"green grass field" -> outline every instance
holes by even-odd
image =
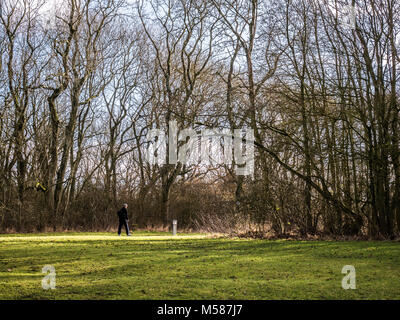
[[[132,237],[120,236],[109,233],[76,233],[0,235],[0,299],[400,299],[400,242],[358,242],[245,240],[241,239],[217,238],[199,234],[184,234],[174,237],[166,233],[136,232]],[[356,290],[342,290],[341,281],[344,276],[341,272],[343,265],[353,265],[356,269]],[[56,270],[56,290],[44,290],[41,285],[44,275],[41,268],[45,265],[53,265]]]

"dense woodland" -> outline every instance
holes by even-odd
[[[181,228],[228,232],[266,231],[279,236],[288,234],[326,236],[367,236],[373,238],[393,238],[400,233],[400,148],[399,140],[400,6],[399,0],[209,0],[163,0],[141,1],[115,0],[0,0],[0,231],[89,230],[108,230],[116,226],[116,212],[124,201],[128,203],[132,222],[140,227],[167,228],[175,217]],[[231,132],[235,129],[250,128],[254,130],[254,175],[237,175],[235,157],[231,165],[209,162],[166,164],[148,163],[145,155],[151,143],[147,136],[150,129],[158,128],[168,133],[170,121],[176,121],[179,131],[189,127],[198,132],[211,128]],[[178,150],[186,142],[179,141]]]

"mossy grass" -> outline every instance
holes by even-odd
[[[108,233],[76,233],[16,234],[0,235],[0,299],[400,299],[400,242],[347,241],[300,241],[221,238],[205,234],[181,234],[175,237],[163,232],[136,232],[130,237]],[[356,290],[343,290],[341,283],[344,276],[341,272],[344,265],[353,265],[356,270]],[[56,271],[56,289],[44,290],[41,285],[44,275],[41,268],[46,265],[53,265]]]

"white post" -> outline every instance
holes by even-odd
[[[172,233],[174,237],[177,233],[177,221],[175,218],[172,223],[173,224]]]

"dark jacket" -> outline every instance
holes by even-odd
[[[124,207],[122,208],[117,212],[119,219],[120,220],[128,220],[128,216],[127,209]]]

